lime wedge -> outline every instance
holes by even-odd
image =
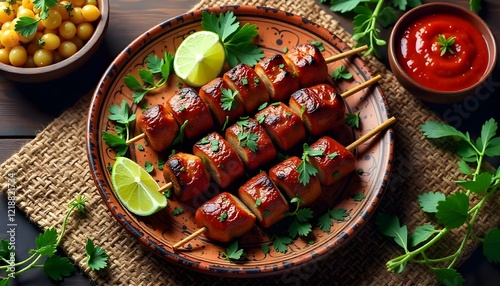
[[[167,206],[167,200],[165,196],[159,192],[159,185],[150,174],[134,161],[125,157],[117,157],[112,169],[111,179],[115,194],[116,194],[120,202],[131,212],[140,216],[147,216],[153,214]]]
[[[217,77],[220,73],[223,67],[225,60],[225,54],[224,47],[216,33],[208,31],[197,31],[185,38],[180,45],[175,53],[173,67],[177,76],[187,84],[194,87],[199,87],[207,83]]]

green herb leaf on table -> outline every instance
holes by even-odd
[[[86,253],[86,261],[88,266],[93,270],[100,270],[107,267],[107,264],[109,256],[107,254],[104,249],[94,244],[92,240],[88,237],[87,240],[85,247]]]
[[[465,281],[464,277],[458,272],[454,269],[442,268],[434,268],[433,271],[439,282],[443,284],[444,285],[462,285],[466,282]]]
[[[376,224],[379,231],[385,235],[393,238],[396,243],[406,251],[407,251],[408,247],[408,230],[406,225],[401,226],[399,219],[395,216],[389,215],[384,213],[380,213],[376,218]]]
[[[42,233],[37,236],[35,240],[36,245],[37,249],[33,251],[33,252],[37,254],[50,256],[56,253],[56,245],[58,237],[57,232],[54,227],[51,227],[46,230]]]
[[[436,213],[438,204],[440,201],[444,201],[446,197],[443,193],[439,192],[425,192],[427,193],[420,194],[418,197],[418,201],[421,208],[424,212],[431,213]]]
[[[75,270],[74,266],[69,259],[65,257],[61,257],[57,255],[52,255],[54,256],[47,257],[43,265],[43,269],[46,275],[55,280],[61,280],[65,277],[70,276],[71,272]]]
[[[411,234],[409,239],[410,241],[410,245],[413,247],[417,246],[421,243],[427,241],[430,237],[436,233],[434,226],[430,224],[426,224],[416,228],[413,234],[412,235]]]
[[[457,192],[445,197],[447,198],[443,201],[438,202],[436,217],[440,223],[444,224],[446,228],[450,229],[457,228],[464,224],[466,221],[468,216],[469,200],[468,196],[461,192]]]
[[[500,228],[497,227],[490,230],[485,237],[483,241],[483,253],[487,259],[490,263],[496,263],[500,262]]]
[[[253,66],[264,57],[264,53],[258,46],[254,44],[253,40],[258,34],[257,25],[245,23],[242,27],[232,11],[221,13],[218,17],[214,12],[209,13],[203,10],[202,15],[202,25],[205,30],[214,32],[219,35],[224,46],[226,54],[226,60],[230,67],[233,67],[240,63],[242,63]]]
[[[451,139],[456,152],[462,160],[458,162],[458,168],[467,178],[456,182],[458,186],[465,188],[465,192],[461,190],[456,190],[446,194],[439,192],[429,192],[419,195],[419,203],[423,211],[430,213],[434,213],[441,228],[427,224],[417,227],[414,233],[410,238],[410,248],[405,248],[404,254],[389,260],[386,264],[388,270],[397,273],[401,273],[409,262],[423,264],[433,271],[439,281],[445,285],[461,285],[465,282],[463,276],[454,269],[468,241],[473,238],[483,243],[483,253],[489,261],[500,262],[500,232],[497,227],[489,231],[484,238],[474,232],[476,223],[483,206],[494,195],[500,185],[500,167],[493,171],[483,165],[488,154],[486,150],[497,147],[499,137],[496,137],[497,123],[493,118],[483,124],[480,137],[475,140],[471,139],[469,133],[463,133],[446,124],[434,122],[426,122],[421,127],[422,132],[430,139],[443,138]],[[443,240],[450,231],[460,227],[468,228],[456,250],[443,257],[434,257],[430,259],[426,252],[434,244]],[[403,236],[407,226],[399,226],[399,220],[390,218],[386,215],[380,215],[376,218],[381,230],[388,237]],[[437,268],[435,264],[440,264]]]

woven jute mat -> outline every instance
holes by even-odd
[[[292,273],[272,277],[249,279],[235,279],[221,278],[193,272],[162,260],[140,244],[115,221],[102,201],[92,180],[85,153],[85,125],[90,99],[89,93],[39,133],[35,139],[1,165],[2,190],[6,190],[8,173],[16,173],[17,205],[35,224],[44,229],[61,223],[68,203],[81,193],[89,198],[86,217],[71,217],[61,249],[99,285],[224,285],[228,284],[251,285],[431,285],[438,284],[428,269],[411,265],[401,276],[386,272],[385,263],[402,253],[395,243],[378,232],[373,218],[343,249]],[[448,192],[457,190],[453,180],[460,176],[455,165],[457,158],[431,144],[423,137],[419,128],[426,120],[440,120],[437,116],[402,88],[384,65],[374,58],[366,58],[374,74],[384,75],[381,85],[388,100],[391,112],[398,120],[394,127],[395,147],[393,174],[378,211],[399,215],[402,223],[408,224],[410,231],[430,219],[421,212],[417,202],[418,194],[433,190]],[[313,20],[352,45],[349,35],[339,26],[338,22],[313,1],[263,0],[248,0],[235,3],[228,1],[202,1],[195,8],[235,4],[257,5],[278,8]],[[105,271],[93,272],[86,266],[83,243],[87,237],[92,238],[96,244],[102,246],[110,256],[109,266]],[[500,209],[492,206],[500,203],[498,199],[486,208],[477,224],[477,230],[480,234],[500,223]],[[461,229],[450,234],[445,244],[436,246],[435,252],[442,255],[457,247],[458,240],[465,230]],[[466,259],[477,245],[469,243],[461,260]]]

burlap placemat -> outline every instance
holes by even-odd
[[[92,180],[85,152],[85,126],[90,97],[90,93],[45,128],[33,141],[27,144],[16,154],[2,164],[2,190],[7,190],[6,175],[15,171],[17,184],[17,206],[36,224],[45,229],[53,225],[59,225],[70,201],[79,193],[88,196],[87,216],[70,219],[67,232],[61,247],[73,261],[78,265],[99,285],[210,285],[236,283],[243,285],[410,285],[431,285],[438,284],[428,269],[412,266],[401,275],[395,275],[386,271],[385,262],[401,253],[395,243],[378,232],[373,219],[342,249],[325,259],[311,264],[306,268],[285,275],[252,279],[228,279],[199,274],[164,261],[140,244],[117,223],[103,203]],[[417,194],[431,190],[451,191],[457,188],[452,180],[460,175],[455,166],[456,158],[430,144],[421,134],[419,127],[426,120],[440,120],[436,115],[405,91],[383,64],[373,58],[367,58],[374,74],[383,74],[382,87],[387,97],[391,111],[398,121],[394,127],[395,141],[394,171],[389,185],[378,211],[396,214],[411,228],[424,223],[426,218],[417,204]],[[282,9],[313,20],[352,45],[349,36],[332,17],[313,1],[261,0],[237,1],[242,4],[268,6]],[[104,271],[98,272],[90,271],[86,265],[83,244],[88,236],[105,249],[110,256],[109,267]],[[500,212],[499,208],[487,207],[478,224],[478,230],[482,232],[500,223]],[[458,233],[452,233],[446,243],[437,248],[437,252],[446,253],[446,249],[457,244]],[[193,8],[231,4],[231,1],[204,1]],[[469,244],[463,260],[474,250],[475,245]]]

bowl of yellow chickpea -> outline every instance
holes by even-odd
[[[0,2],[0,75],[8,79],[19,82],[44,82],[57,79],[69,74],[79,68],[92,57],[102,42],[109,22],[109,0],[54,0],[48,1],[26,0],[7,0]]]

